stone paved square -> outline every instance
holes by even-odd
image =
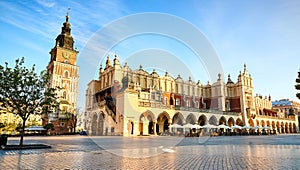
[[[280,135],[276,136],[238,136],[208,137],[205,142],[198,144],[199,138],[185,138],[165,136],[131,137],[99,137],[77,136],[25,137],[25,143],[44,143],[52,146],[52,149],[44,149],[0,151],[0,161],[1,169],[299,169],[300,147],[300,135]],[[18,138],[9,138],[8,144],[14,144],[18,143]]]

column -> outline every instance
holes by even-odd
[[[154,131],[154,135],[157,135],[156,130],[156,122],[153,122],[153,124],[154,128],[153,126]]]
[[[148,130],[149,125],[149,121],[143,121],[143,131],[142,135],[148,135],[149,133],[149,128]]]

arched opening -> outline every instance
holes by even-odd
[[[285,133],[289,133],[289,126],[287,122],[285,124]]]
[[[254,124],[253,119],[249,119],[249,122],[248,122],[251,127],[254,127]]]
[[[243,126],[244,126],[244,123],[243,122],[239,117],[236,121],[236,125]]]
[[[293,123],[293,129],[294,131],[292,132],[297,133],[296,125],[297,124]]]
[[[154,122],[150,121],[152,122],[149,122],[148,127],[148,134],[154,134]]]
[[[289,133],[293,133],[293,127],[291,123],[289,123]]]
[[[270,121],[266,121],[266,125],[269,127],[271,127],[270,124],[271,126]]]
[[[198,120],[198,125],[203,126],[205,125],[207,121],[207,117],[205,115],[201,115]]]
[[[97,114],[94,114],[92,118],[91,131],[90,135],[91,134],[93,136],[95,136],[97,131]]]
[[[231,116],[228,120],[228,126],[230,127],[234,126],[234,120]]]
[[[223,115],[219,120],[219,125],[223,125],[221,124],[226,125],[226,121],[227,122],[225,117]]]
[[[194,116],[191,112],[187,117],[186,120],[187,125],[188,123],[193,124],[195,124],[197,120],[195,116],[195,114]]]
[[[217,118],[215,116],[211,116],[209,120],[209,124],[214,125],[216,125],[217,127],[218,123]]]
[[[259,126],[260,124],[259,120],[256,120],[256,126]]]
[[[172,119],[173,124],[176,124],[183,125],[184,121],[184,118],[182,114],[178,112],[178,113],[175,114]]]
[[[261,120],[260,125],[260,126],[264,127],[265,125],[265,124],[264,120]]]
[[[97,135],[101,135],[100,136],[104,135],[103,130],[104,132],[104,115],[102,112],[99,116],[98,121],[98,129],[97,127],[98,130]],[[106,133],[105,135],[107,135]]]
[[[281,130],[281,126],[279,122],[276,122],[276,128],[278,133],[282,133]]]
[[[175,114],[172,119],[172,124],[174,124],[183,125],[184,123],[184,119],[183,115],[179,112]],[[174,132],[178,134],[182,134],[183,132],[183,128],[176,128]]]
[[[286,133],[283,121],[281,124],[281,133]]]
[[[169,114],[166,112],[164,112],[160,114],[157,119],[156,129],[156,133],[159,134],[166,132],[168,132],[169,128],[169,124],[170,118]]]
[[[68,71],[65,71],[64,74],[64,78],[68,78]]]
[[[140,126],[139,131],[140,129],[140,135],[145,135],[154,134],[156,127],[155,123],[154,122],[155,118],[154,114],[150,111],[149,110],[145,112],[140,115]]]

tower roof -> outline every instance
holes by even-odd
[[[61,33],[57,36],[56,41],[56,46],[62,47],[67,49],[74,50],[73,48],[74,42],[73,37],[71,35],[71,24],[69,22],[69,12],[70,8],[69,8],[66,15],[66,19],[64,23],[63,22],[63,27],[61,29]]]

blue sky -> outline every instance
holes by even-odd
[[[84,56],[88,42],[104,27],[120,18],[130,15],[148,12],[156,12],[170,15],[182,19],[196,27],[207,39],[215,50],[222,65],[225,78],[230,74],[233,81],[236,82],[238,73],[243,69],[244,62],[253,78],[254,86],[254,92],[262,94],[263,96],[271,94],[273,100],[287,98],[298,101],[295,96],[294,84],[300,65],[300,1],[294,0],[284,1],[280,0],[218,1],[141,1],[54,1],[34,0],[32,1],[0,1],[0,35],[1,43],[0,64],[6,62],[13,63],[15,59],[24,56],[27,65],[37,64],[38,70],[45,69],[50,57],[49,52],[54,46],[56,37],[60,32],[62,24],[65,20],[66,11],[70,7],[70,21],[72,28],[72,34],[75,40],[75,45],[80,51],[77,62],[80,67],[80,77],[78,107],[83,109],[87,84],[91,79],[96,78],[99,65],[105,57],[102,53],[97,56]],[[152,51],[167,56],[175,56],[181,62],[190,69],[183,77],[188,80],[189,72],[196,82],[199,78],[204,85],[211,79],[200,61],[193,60],[194,54],[182,44],[171,38],[157,35],[146,34],[130,37],[108,50],[110,54],[115,53],[119,54],[121,62],[133,60],[137,56],[149,58]],[[177,69],[157,68],[162,72],[168,71],[174,78],[183,72]],[[132,69],[137,69],[139,63],[132,64]],[[122,27],[115,27],[114,32],[121,31]],[[182,27],[176,27],[174,31],[181,31]],[[142,26],[148,21],[140,21]],[[86,71],[92,67],[94,71]],[[102,46],[96,44],[95,48]]]

